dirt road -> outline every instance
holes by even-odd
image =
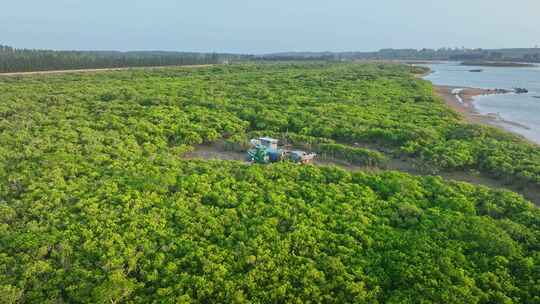
[[[439,172],[436,174],[449,181],[461,181],[484,186],[495,189],[507,189],[521,194],[528,199],[540,207],[540,190],[533,186],[522,186],[522,187],[506,184],[501,181],[485,175],[463,171],[457,171],[455,172]],[[335,166],[348,171],[378,172],[390,170],[395,171],[399,171],[414,175],[424,176],[434,174],[427,173],[413,165],[410,161],[398,159],[390,159],[385,168],[381,168],[355,165],[342,160],[332,159],[321,159],[320,157],[315,159],[314,165],[319,166]],[[236,161],[242,161],[247,163],[245,153],[226,151],[217,143],[212,145],[200,145],[195,147],[194,151],[185,154],[181,158],[196,160],[213,160]]]
[[[112,71],[137,70],[156,69],[176,68],[180,67],[185,68],[199,68],[212,66],[212,64],[207,65],[196,65],[174,66],[163,66],[141,67],[132,67],[110,68],[86,69],[61,70],[40,71],[26,72],[1,73],[0,72],[0,76],[16,76],[39,75],[54,74],[77,73],[90,73]]]

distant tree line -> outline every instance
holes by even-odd
[[[231,60],[239,60],[246,57],[241,55],[208,53],[169,52],[157,51],[122,52],[110,51],[60,51],[46,50],[18,49],[8,46],[0,45],[0,72],[21,72],[36,71],[101,68],[137,67],[154,66],[167,66],[188,65],[211,64],[221,63]]]
[[[8,46],[0,45],[0,73],[76,69],[134,67],[157,66],[172,66],[222,63],[232,61],[245,61],[249,60],[266,61],[310,61],[314,60],[335,61],[368,60],[444,60],[469,61],[474,60],[493,61],[540,62],[540,48],[504,49],[489,50],[479,49],[451,48],[429,49],[384,49],[374,52],[293,52],[275,53],[255,56],[251,55],[207,53],[151,51],[133,51],[129,52],[107,51],[66,51],[19,49]]]
[[[451,48],[429,49],[424,48],[419,50],[415,49],[384,49],[374,52],[292,52],[276,53],[257,56],[258,60],[273,61],[302,60],[336,60],[340,61],[353,60],[454,60],[458,61],[463,60],[504,61],[527,62],[540,62],[540,48],[502,49],[487,50],[481,49]]]

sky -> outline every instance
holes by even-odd
[[[284,0],[54,0],[2,0],[0,15],[0,43],[20,48],[37,48],[71,50],[156,50],[218,52],[227,52],[257,54],[286,51],[370,51],[385,48],[434,48],[447,47],[490,48],[533,47],[540,44],[540,0],[534,0]]]

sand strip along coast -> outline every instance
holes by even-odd
[[[516,122],[505,120],[497,113],[480,114],[474,106],[474,98],[478,96],[501,94],[511,94],[507,91],[498,89],[485,89],[475,88],[434,85],[435,92],[444,99],[447,105],[462,115],[465,120],[472,123],[477,123],[486,124],[503,128],[508,131],[513,132],[504,126],[509,125],[520,128],[529,129],[529,127]]]

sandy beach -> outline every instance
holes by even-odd
[[[492,126],[518,135],[527,141],[536,145],[540,145],[540,123],[536,117],[540,110],[540,103],[535,95],[540,97],[540,68],[502,67],[485,67],[482,73],[471,73],[470,68],[454,62],[440,64],[422,65],[431,71],[427,74],[415,76],[431,82],[434,87],[433,91],[443,99],[449,107],[459,113],[463,120],[467,122]]]
[[[466,88],[450,86],[434,85],[435,92],[445,100],[446,104],[459,113],[460,113],[467,122],[474,123],[486,124],[504,129],[513,133],[515,133],[504,126],[504,124],[527,129],[528,127],[515,122],[502,119],[497,113],[490,113],[486,115],[480,114],[476,109],[474,105],[474,98],[479,96],[499,94],[506,94],[494,89]]]

